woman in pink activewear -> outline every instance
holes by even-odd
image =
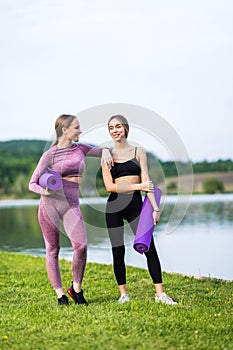
[[[70,240],[74,251],[72,263],[73,279],[72,285],[67,290],[68,294],[74,299],[75,303],[87,305],[88,304],[83,295],[82,284],[83,277],[86,264],[87,250],[87,241],[83,218],[79,206],[79,197],[78,193],[80,181],[85,168],[85,157],[89,156],[98,157],[102,156],[102,160],[109,168],[112,164],[112,158],[108,149],[97,148],[86,144],[77,143],[81,132],[79,122],[75,116],[71,115],[62,115],[56,119],[55,125],[56,138],[50,149],[45,152],[39,161],[37,166],[32,175],[29,185],[29,190],[41,195],[38,214],[38,218],[45,242],[46,252],[46,267],[49,279],[58,297],[58,305],[68,304],[68,299],[63,290],[58,258],[60,247],[60,221],[62,220],[64,228]],[[52,191],[39,185],[39,178],[47,168],[57,171],[62,177],[62,188],[57,191]]]

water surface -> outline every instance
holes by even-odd
[[[168,196],[163,204],[163,209],[160,224],[155,227],[154,236],[163,271],[173,272],[197,276],[215,277],[229,280],[233,280],[233,256],[232,252],[233,242],[233,194],[224,194],[222,195],[194,195],[184,219],[174,232],[167,234],[166,229],[168,220],[177,200],[177,196]],[[37,255],[45,256],[44,244],[37,218],[38,200],[19,200],[15,201],[0,201],[0,249]],[[112,264],[111,249],[105,224],[104,215],[105,199],[82,199],[81,207],[86,225],[88,240],[88,261],[108,264]],[[125,232],[126,254],[126,264],[146,268],[145,257],[137,253],[132,247],[134,236],[127,225]],[[65,234],[61,234],[61,248],[60,257],[72,260],[72,251],[69,241]]]

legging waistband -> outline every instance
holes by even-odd
[[[63,187],[64,189],[64,187],[67,188],[72,188],[70,187],[75,188],[79,188],[80,186],[81,185],[77,182],[71,181],[64,179],[62,179]]]

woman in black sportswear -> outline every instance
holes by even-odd
[[[114,165],[110,170],[102,167],[103,178],[106,189],[110,193],[106,207],[106,221],[112,248],[114,272],[121,295],[118,301],[120,303],[124,303],[129,301],[129,297],[126,290],[126,276],[125,257],[124,234],[124,219],[128,222],[135,235],[142,206],[142,202],[141,191],[146,191],[153,208],[153,220],[156,225],[160,219],[160,214],[159,209],[156,203],[153,190],[154,186],[149,179],[146,152],[140,147],[135,147],[129,144],[127,140],[129,129],[128,121],[123,115],[115,115],[110,118],[108,122],[109,133],[114,141],[114,147],[112,150]],[[155,302],[161,302],[172,305],[177,304],[163,292],[161,267],[152,236],[149,251],[145,253],[147,260],[148,269],[156,289]]]

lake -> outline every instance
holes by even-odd
[[[176,196],[168,196],[162,200],[161,207],[162,211],[160,224],[155,227],[154,236],[163,271],[185,274],[200,277],[213,277],[228,280],[233,280],[233,194],[217,194],[213,195],[193,195],[188,206],[190,198],[182,195],[181,200]],[[0,205],[0,249],[15,252],[20,252],[37,256],[45,256],[44,242],[41,233],[37,218],[38,200],[1,200]],[[112,264],[111,249],[105,225],[104,214],[105,198],[82,198],[81,207],[87,231],[88,241],[88,261],[107,264]],[[127,265],[146,268],[145,257],[136,252],[132,247],[133,243],[133,235],[126,224],[125,236],[126,250],[126,261]],[[71,260],[72,252],[68,238],[62,232],[60,257]]]

